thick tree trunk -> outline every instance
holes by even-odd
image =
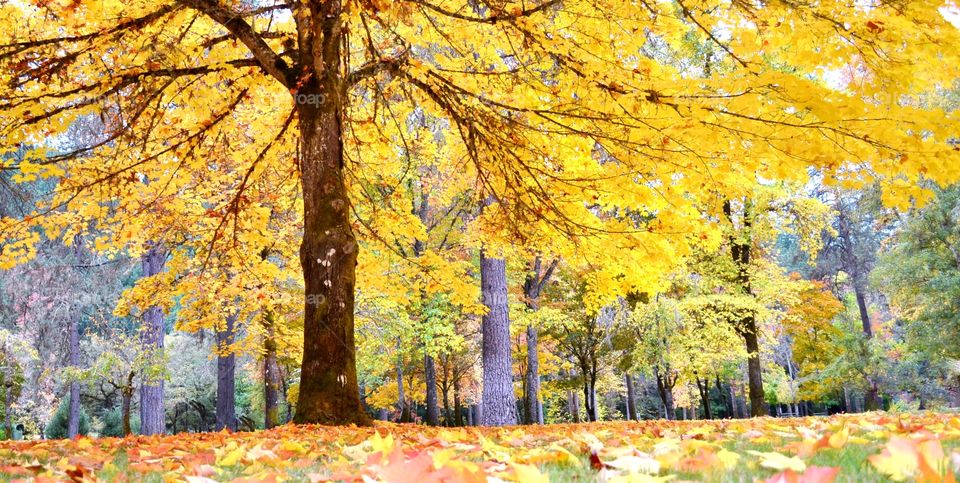
[[[312,25],[314,61],[319,68],[297,93],[323,100],[319,103],[297,103],[301,139],[299,156],[304,209],[304,224],[300,255],[305,285],[304,342],[300,387],[295,419],[296,423],[347,424],[368,425],[372,422],[360,403],[355,357],[354,322],[355,280],[358,246],[350,221],[350,202],[345,181],[342,135],[341,81],[338,66],[341,57],[340,20],[340,1],[331,1],[319,6],[324,12],[312,18],[319,25]]]
[[[436,365],[434,358],[429,355],[425,355],[425,372],[426,394],[426,423],[431,426],[439,426],[439,413],[437,388]]]
[[[225,329],[216,331],[217,355],[217,382],[215,430],[227,429],[231,431],[237,431],[237,422],[235,406],[236,382],[235,374],[236,366],[236,356],[232,347],[234,340],[235,326],[237,315],[232,313],[226,317]]]
[[[483,302],[489,311],[482,317],[482,352],[483,376],[481,424],[485,426],[495,426],[516,425],[518,420],[513,387],[510,326],[508,307],[505,259],[488,258],[481,249],[480,260],[481,284]]]
[[[152,435],[163,434],[165,430],[164,397],[164,378],[157,375],[163,372],[154,367],[144,373],[140,391],[140,405],[141,435]],[[141,332],[141,344],[143,352],[148,355],[148,359],[154,365],[163,364],[164,339],[165,331],[163,310],[158,306],[150,306],[143,314],[143,326]],[[159,274],[162,270],[167,255],[160,246],[153,246],[142,257],[143,276],[147,277]]]
[[[277,343],[275,337],[275,321],[273,313],[268,311],[264,316],[263,322],[265,329],[263,372],[264,386],[264,413],[265,417],[264,428],[269,429],[279,425],[279,403],[280,375],[277,350]]]
[[[625,376],[626,389],[627,393],[626,402],[626,420],[639,420],[636,413],[636,397],[632,375],[628,373]]]

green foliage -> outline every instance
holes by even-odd
[[[45,428],[46,437],[50,439],[60,439],[67,438],[68,434],[69,404],[69,398],[63,398],[52,418]],[[90,428],[90,423],[88,415],[82,406],[80,408],[79,426],[78,433],[81,435],[88,435]]]
[[[960,358],[960,187],[956,186],[944,190],[936,189],[936,198],[923,208],[910,213],[880,258],[879,266],[873,277],[875,282],[889,293],[891,300],[899,310],[899,314],[906,324],[906,335],[910,349],[922,352],[935,361]]]
[[[105,437],[123,437],[123,431],[122,412],[120,408],[116,408],[102,412],[100,418],[99,435]],[[132,411],[130,423],[132,434],[139,434],[140,424],[139,416]]]

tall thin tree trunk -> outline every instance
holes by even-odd
[[[453,379],[454,398],[455,418],[455,424],[458,428],[463,426],[463,411],[462,407],[461,394],[460,379],[456,375],[454,370]]]
[[[527,365],[524,398],[525,418],[525,424],[531,424],[542,423],[542,402],[540,396],[541,385],[540,380],[538,346],[538,332],[536,326],[532,325],[527,326],[526,337]],[[528,310],[535,312],[540,309],[540,297],[543,289],[550,279],[560,260],[556,259],[543,269],[541,256],[536,256],[524,281],[524,301]]]
[[[236,356],[233,348],[236,320],[237,316],[234,312],[227,316],[223,330],[216,330],[217,356],[217,382],[215,430],[227,429],[233,431],[237,431],[237,422],[235,405],[236,385],[235,371],[236,367]]]
[[[372,422],[360,403],[356,364],[354,329],[355,276],[358,246],[352,227],[349,198],[344,176],[342,121],[343,81],[339,66],[343,42],[342,1],[330,0],[312,7],[318,10],[311,16],[313,23],[303,28],[309,29],[309,48],[301,44],[302,56],[311,63],[311,75],[297,92],[324,101],[319,103],[296,103],[301,143],[299,153],[304,222],[300,258],[305,284],[304,344],[300,386],[295,421],[299,423],[350,424],[368,425]]]
[[[143,318],[143,326],[141,332],[141,343],[143,352],[147,354],[152,366],[144,373],[140,391],[140,406],[141,434],[146,435],[164,434],[165,430],[164,397],[164,381],[161,368],[155,366],[163,363],[164,341],[165,330],[163,310],[158,306],[151,306],[144,311]],[[148,277],[156,275],[162,271],[166,256],[165,251],[159,246],[154,245],[142,257],[143,276]]]
[[[483,378],[481,423],[485,426],[501,426],[517,424],[518,420],[513,387],[510,326],[507,295],[506,272],[505,260],[501,258],[488,258],[481,249],[480,260],[481,284],[483,302],[489,311],[482,317],[482,350]]]
[[[704,415],[706,419],[713,419],[712,411],[710,405],[709,391],[710,389],[710,382],[709,378],[700,379],[697,375],[696,380],[697,387],[700,394],[702,403],[704,406]]]
[[[69,400],[67,433],[69,438],[76,438],[79,434],[80,406],[80,385],[78,380],[72,380],[69,386]],[[79,310],[75,308],[75,313],[71,315],[69,323],[69,363],[72,368],[79,369],[79,324],[77,319],[79,318]]]
[[[762,370],[759,352],[760,352],[757,330],[755,320],[753,316],[748,316],[745,321],[745,328],[743,335],[748,353],[748,381],[749,387],[750,409],[751,416],[755,417],[767,415],[768,413],[762,381]]]
[[[72,303],[70,318],[68,325],[68,357],[70,368],[79,369],[79,358],[80,354],[79,339],[79,319],[81,315],[80,307]],[[80,407],[80,382],[74,379],[69,385],[69,402],[67,432],[70,439],[76,438],[79,433]],[[73,250],[77,271],[81,273],[83,263],[82,242],[81,234],[77,233],[73,239]]]
[[[412,420],[409,407],[405,397],[403,376],[404,376],[401,363],[398,356],[398,361],[396,371],[397,375],[398,393],[398,403],[400,414],[399,418],[401,423],[411,422]],[[398,341],[398,350],[399,348],[399,339]]]
[[[540,384],[538,353],[538,337],[537,328],[532,324],[527,326],[526,335],[527,367],[526,375],[525,408],[525,424],[534,424],[538,423]]]
[[[263,370],[264,388],[264,428],[269,429],[279,425],[279,396],[280,376],[275,329],[275,319],[272,311],[268,311],[264,314],[263,323],[265,329]]]
[[[636,398],[632,375],[628,373],[625,376],[625,380],[627,393],[626,402],[626,420],[639,420],[636,413]]]
[[[737,271],[736,279],[740,290],[744,295],[754,296],[751,287],[750,267],[752,251],[752,203],[747,199],[742,213],[741,228],[742,233],[738,237],[733,233],[734,221],[731,201],[726,201],[723,206],[724,213],[731,225],[731,233],[728,239],[731,257],[736,265]],[[762,370],[759,347],[759,334],[755,315],[751,312],[739,321],[739,331],[744,339],[748,355],[748,380],[751,411],[751,416],[762,416],[768,413],[765,402],[765,397],[762,381]]]
[[[425,355],[425,372],[426,394],[426,423],[431,426],[439,426],[439,414],[437,388],[436,365],[434,358],[429,355]]]

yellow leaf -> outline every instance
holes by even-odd
[[[763,467],[779,471],[788,469],[797,472],[803,472],[806,468],[806,464],[800,459],[794,456],[787,456],[777,452],[768,452],[748,451],[748,453],[761,458],[760,465]]]
[[[843,430],[833,433],[829,438],[829,444],[831,448],[837,449],[841,448],[845,445],[848,440],[849,436],[849,430],[846,428],[841,429]]]

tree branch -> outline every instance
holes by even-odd
[[[224,27],[248,48],[263,70],[275,78],[288,88],[294,88],[296,77],[283,58],[273,51],[261,35],[254,30],[250,24],[243,20],[243,13],[234,12],[222,6],[215,0],[177,0],[182,4],[192,8],[206,15]]]

